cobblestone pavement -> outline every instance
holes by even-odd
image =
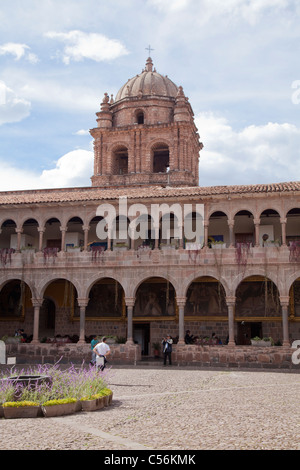
[[[48,418],[0,420],[0,450],[114,450],[137,450],[141,449],[156,450],[245,450],[264,449],[269,450],[300,449],[300,413],[299,409],[300,381],[300,373],[281,372],[200,370],[185,369],[176,367],[132,368],[118,366],[111,369],[107,377],[108,386],[114,391],[113,406],[94,412],[81,412],[68,416],[56,418]]]

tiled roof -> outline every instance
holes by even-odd
[[[250,185],[222,186],[200,187],[139,187],[135,188],[133,187],[114,189],[109,188],[87,187],[47,189],[0,192],[0,205],[32,204],[45,203],[74,202],[87,202],[109,200],[113,200],[125,195],[129,199],[141,199],[171,197],[175,198],[180,197],[200,197],[230,195],[261,193],[283,193],[296,191],[300,191],[300,182],[287,182],[285,183],[264,184]]]

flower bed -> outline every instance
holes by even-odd
[[[23,410],[24,417],[47,416],[59,416],[76,412],[84,409],[83,403],[92,400],[97,399],[99,404],[103,397],[103,407],[111,404],[112,396],[112,391],[106,387],[105,376],[107,372],[101,372],[94,366],[75,368],[73,365],[69,368],[61,371],[58,364],[53,366],[40,366],[33,370],[23,370],[19,373],[19,377],[45,377],[43,376],[51,377],[51,381],[36,382],[36,386],[28,386],[22,381],[15,381],[16,375],[14,370],[14,380],[9,380],[12,374],[3,374],[0,378],[0,405],[1,411],[0,416],[8,418],[13,417],[22,417],[19,412],[14,413],[10,410]],[[25,408],[29,410],[25,414]],[[99,405],[97,409],[102,409]]]

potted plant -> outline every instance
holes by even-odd
[[[68,398],[54,400],[49,400],[43,403],[42,406],[43,415],[46,417],[65,416],[63,415],[71,414],[75,412],[77,408],[77,399],[72,397]]]
[[[37,417],[40,407],[38,403],[30,401],[13,401],[11,402],[7,402],[3,403],[3,411],[5,419],[20,418],[33,418]]]
[[[274,343],[271,337],[265,337],[262,339],[259,337],[257,336],[251,339],[251,345],[256,346],[272,346]]]
[[[86,397],[81,398],[82,410],[85,411],[93,411],[101,409],[106,406],[107,406],[111,405],[112,401],[113,393],[110,389],[106,388],[103,388],[99,393]]]

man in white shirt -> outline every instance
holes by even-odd
[[[98,357],[103,358],[103,364],[100,365],[101,372],[102,371],[103,371],[105,367],[107,361],[106,358],[110,353],[110,348],[108,344],[106,344],[107,337],[103,337],[101,342],[96,345],[93,350],[95,352],[96,356],[96,365],[97,363],[97,359]]]

